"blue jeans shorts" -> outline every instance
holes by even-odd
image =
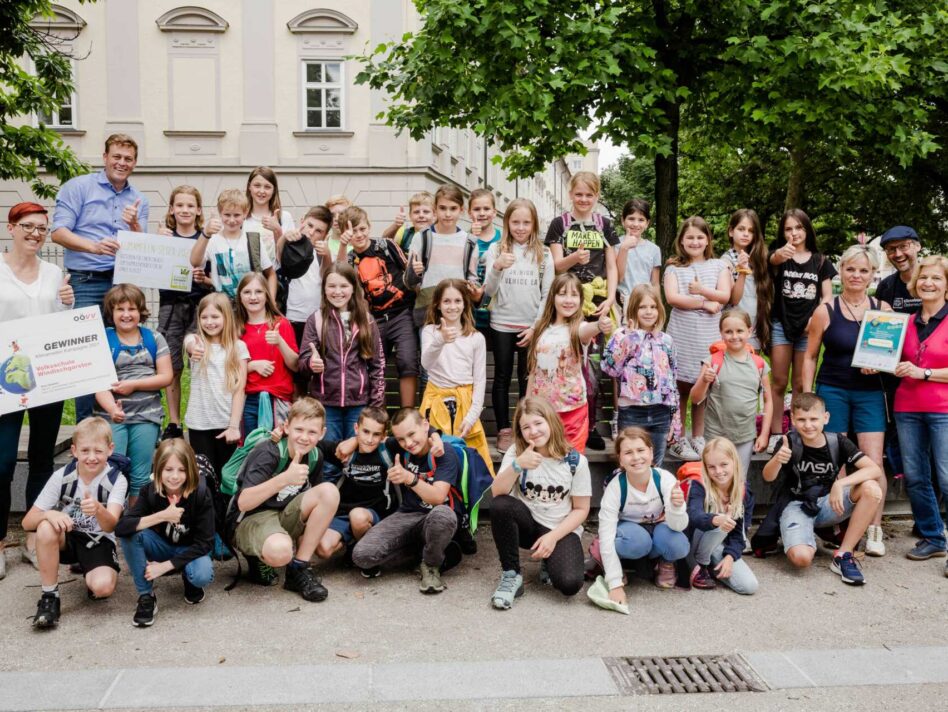
[[[353,543],[354,537],[348,515],[338,515],[333,518],[329,525],[329,529],[337,532],[341,535],[343,543],[347,546]],[[378,513],[371,509],[367,509],[371,513],[373,526],[380,521],[380,517]]]
[[[843,495],[844,511],[840,516],[830,506],[828,494],[820,497],[818,501],[819,510],[815,518],[803,512],[801,501],[791,501],[782,512],[780,519],[780,530],[785,553],[793,546],[806,545],[816,549],[815,529],[838,524],[846,520],[851,516],[854,506],[850,496],[850,487],[845,487]]]
[[[877,391],[855,390],[819,383],[816,387],[816,394],[824,399],[826,410],[831,416],[825,430],[830,432],[845,433],[884,433],[886,429],[886,411],[884,394],[881,389]]]
[[[807,338],[804,332],[796,341],[790,341],[785,334],[782,323],[778,321],[772,321],[771,342],[772,346],[793,346],[793,350],[799,352],[805,352],[807,348]]]

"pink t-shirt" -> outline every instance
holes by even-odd
[[[570,346],[570,334],[568,325],[555,325],[549,327],[541,334],[536,347],[536,366],[533,376],[533,388],[530,395],[544,398],[550,402],[558,413],[571,411],[587,403],[586,386],[581,367],[581,360],[574,355]]]
[[[254,372],[249,372],[245,391],[249,394],[257,393],[265,391],[278,398],[288,401],[292,399],[293,390],[292,372],[288,369],[277,345],[267,343],[264,338],[269,325],[265,322],[260,324],[247,324],[244,332],[241,338],[247,346],[251,360],[269,360],[274,362],[275,370],[268,378]],[[278,323],[279,332],[287,344],[298,354],[299,349],[292,326],[285,318],[280,317]]]

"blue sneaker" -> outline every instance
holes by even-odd
[[[933,544],[925,539],[921,539],[910,552],[906,554],[907,558],[911,560],[918,561],[926,560],[932,558],[946,556],[946,550]]]
[[[864,584],[865,580],[857,562],[851,552],[846,552],[840,555],[834,556],[830,569],[835,573],[840,575],[843,582],[850,585],[860,586]]]

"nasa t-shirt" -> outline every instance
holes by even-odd
[[[839,473],[839,468],[833,463],[828,444],[824,443],[821,447],[810,447],[804,444],[802,456],[798,468],[805,477],[818,480],[821,487],[821,496],[828,494]],[[851,473],[855,465],[864,455],[854,443],[846,437],[839,435],[839,442],[841,457]],[[781,469],[781,474],[796,488],[800,487],[791,462],[786,462]]]

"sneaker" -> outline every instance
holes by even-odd
[[[910,552],[907,553],[907,558],[914,561],[920,561],[938,557],[945,557],[948,553],[944,548],[940,548],[924,539],[921,539]]]
[[[33,627],[40,629],[46,629],[54,627],[58,624],[60,617],[60,597],[54,593],[48,592],[44,592],[39,600],[36,613],[33,619]]]
[[[676,579],[675,566],[673,562],[669,562],[661,559],[656,565],[655,569],[656,573],[655,580],[655,585],[660,588],[665,589],[670,589],[675,587]]]
[[[885,545],[883,539],[883,531],[881,525],[871,525],[867,528],[866,537],[865,553],[870,556],[879,557],[884,556],[886,552]]]
[[[612,418],[610,420],[610,427],[611,439],[616,440],[618,436],[618,409],[614,410]]]
[[[4,579],[7,573],[6,566],[6,561],[4,552],[4,548],[0,548],[0,579]]]
[[[328,596],[328,591],[315,574],[308,566],[301,566],[297,567],[289,566],[285,570],[284,589],[290,591],[298,592],[304,600],[311,602],[317,602],[325,600]]]
[[[598,451],[605,450],[606,445],[604,440],[597,430],[593,429],[589,431],[589,432],[586,444],[587,449]]]
[[[498,432],[496,440],[496,449],[501,453],[506,453],[513,443],[514,440],[512,428],[503,428]]]
[[[708,590],[716,588],[716,583],[707,566],[701,564],[697,564],[691,573],[690,580],[692,587],[699,589]]]
[[[133,625],[137,627],[150,627],[154,622],[155,614],[157,611],[157,598],[152,594],[144,594],[139,596],[133,620]]]
[[[697,436],[689,439],[689,443],[692,449],[698,456],[700,461],[701,454],[702,454],[706,444],[706,439],[702,436]]]
[[[248,567],[248,580],[253,583],[263,586],[271,586],[276,584],[278,580],[278,574],[273,568],[263,562],[260,558],[253,556],[246,556]]]
[[[376,566],[374,567],[366,568],[360,570],[363,578],[370,579],[378,578],[381,574],[381,566]]]
[[[846,552],[840,555],[834,556],[833,560],[830,566],[830,570],[835,573],[840,575],[843,582],[852,585],[863,585],[865,582],[864,577],[856,560],[851,552]]]
[[[446,587],[441,579],[440,571],[438,566],[430,566],[422,561],[420,565],[421,579],[419,590],[425,594],[436,594],[444,591]]]
[[[182,579],[184,586],[184,598],[187,603],[193,605],[201,603],[205,597],[205,589],[191,584],[184,573],[182,571]]]
[[[501,577],[499,584],[492,597],[491,602],[494,608],[501,610],[507,610],[511,608],[515,599],[523,594],[524,590],[522,575],[512,570],[507,571],[503,571]]]
[[[33,568],[37,570],[39,569],[38,562],[35,550],[32,550],[28,548],[25,542],[20,547],[21,562],[28,563],[33,566]]]
[[[671,457],[683,461],[700,461],[700,457],[691,446],[687,439],[683,438],[674,442],[668,447],[667,452]]]
[[[180,425],[175,423],[169,423],[163,431],[160,440],[164,440],[180,438],[184,438],[184,432]]]
[[[772,455],[782,446],[783,438],[783,434],[771,434],[766,451],[768,455]]]
[[[546,559],[541,560],[538,575],[538,580],[541,585],[552,585],[552,581],[550,576]]]

